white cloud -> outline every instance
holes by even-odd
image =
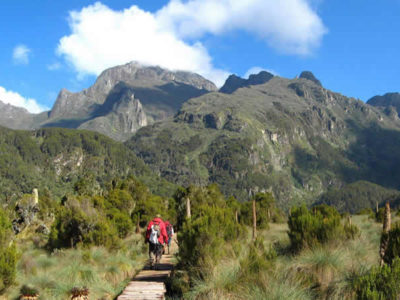
[[[276,76],[280,75],[275,71],[270,69],[264,68],[257,66],[255,66],[246,71],[246,72],[243,76],[243,77],[248,79],[250,75],[255,74],[257,74],[261,72],[262,71],[266,71]]]
[[[81,76],[89,74],[97,75],[106,68],[132,61],[137,61],[143,64],[156,65],[173,70],[185,70],[198,73],[212,80],[218,85],[222,85],[229,72],[214,67],[209,51],[198,40],[206,34],[218,35],[235,30],[244,30],[263,38],[273,47],[285,52],[299,54],[307,54],[319,45],[325,29],[320,19],[305,0],[194,0],[183,2],[179,0],[171,0],[168,4],[155,13],[151,13],[134,6],[121,11],[115,11],[98,2],[79,11],[70,11],[69,24],[72,33],[61,38],[57,50]]]
[[[22,44],[21,45],[17,45],[13,50],[13,59],[14,63],[19,64],[28,64],[29,62],[29,55],[31,52],[31,50],[26,46]]]
[[[286,53],[306,55],[311,53],[314,48],[318,47],[323,36],[327,31],[321,20],[310,5],[309,0],[193,0],[186,2],[179,0],[172,0],[163,8],[157,12],[157,17],[162,25],[172,29],[180,38],[198,38],[207,33],[218,35],[235,30],[244,30],[265,40],[270,46]]]
[[[0,86],[0,101],[4,103],[14,105],[12,106],[22,107],[28,110],[29,112],[34,113],[39,113],[48,110],[48,108],[38,104],[36,100],[31,98],[25,98],[16,92],[10,91],[8,91],[4,88]]]
[[[47,65],[47,69],[51,71],[59,70],[61,68],[61,64],[58,62],[57,62]]]
[[[99,3],[84,8],[79,12],[71,12],[69,23],[73,34],[61,38],[57,51],[66,58],[78,72],[80,75],[91,74],[97,75],[106,68],[134,60],[146,65],[156,65],[173,70],[185,70],[199,73],[222,84],[228,73],[214,68],[210,56],[202,44],[198,42],[189,44],[177,38],[173,33],[162,28],[153,14],[146,12],[135,6],[122,11],[114,11]]]

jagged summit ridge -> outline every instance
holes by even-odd
[[[313,82],[322,87],[322,85],[320,81],[316,78],[312,72],[308,71],[304,71],[300,74],[299,78],[301,78],[309,80]]]
[[[230,75],[223,86],[221,87],[219,91],[223,93],[230,94],[234,92],[238,89],[243,87],[247,87],[251,85],[258,85],[266,83],[274,77],[274,75],[266,71],[262,71],[257,74],[254,74],[250,75],[248,79],[244,79],[234,74]]]

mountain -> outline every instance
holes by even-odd
[[[29,113],[26,109],[14,106],[13,105],[4,103],[0,100],[0,125],[6,126],[13,129],[21,129],[32,128],[38,123],[42,122],[47,119],[47,112],[39,114],[33,114]]]
[[[385,95],[381,96],[375,96],[368,100],[367,103],[380,109],[391,118],[396,119],[400,116],[399,114],[400,112],[400,93],[386,93]]]
[[[321,195],[319,202],[319,204],[325,204],[337,207],[340,212],[358,213],[364,208],[368,207],[375,208],[377,204],[382,204],[386,201],[390,201],[392,203],[391,207],[398,207],[398,203],[394,203],[400,196],[400,192],[397,190],[385,188],[379,185],[364,181],[358,181],[353,183],[349,184],[342,188],[338,189],[335,188],[328,191]]]
[[[185,102],[175,116],[162,122],[141,128],[126,144],[154,170],[170,181],[183,185],[218,183],[226,195],[233,194],[242,201],[257,191],[272,191],[282,208],[301,201],[312,202],[329,189],[341,188],[356,181],[364,180],[389,188],[399,189],[400,169],[396,167],[400,164],[400,123],[374,107],[357,100],[325,89],[312,73],[304,72],[298,79],[288,79],[274,76],[258,84],[249,84],[235,76],[230,76],[221,91],[209,93]]]
[[[79,186],[88,188],[94,193],[101,187],[107,185],[113,178],[124,178],[133,175],[148,185],[154,192],[166,196],[171,194],[175,187],[155,175],[135,154],[122,144],[98,133],[89,131],[57,128],[49,128],[32,131],[13,130],[6,128],[0,127],[0,205],[11,204],[24,193],[31,193],[33,188],[37,188],[41,191],[48,190],[54,195],[60,197],[72,192]]]
[[[93,85],[87,89],[77,93],[73,93],[65,89],[61,90],[51,111],[44,113],[37,117],[25,112],[21,114],[0,111],[0,125],[22,129],[31,129],[45,127],[80,128],[97,131],[120,141],[128,139],[139,128],[167,118],[174,115],[179,109],[183,102],[191,98],[200,96],[211,91],[217,91],[216,85],[197,74],[187,72],[166,70],[159,67],[151,67],[140,65],[134,61],[125,65],[113,67],[102,72]]]
[[[274,76],[270,73],[265,71],[261,71],[260,73],[250,75],[248,79],[247,80],[237,76],[233,74],[229,76],[224,85],[220,88],[219,92],[229,94],[231,94],[240,88],[247,87],[254,85],[262,84],[268,82]]]

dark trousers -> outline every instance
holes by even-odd
[[[154,244],[150,242],[149,243],[149,255],[150,263],[153,267],[154,263],[159,263],[162,255],[163,247],[161,244]]]

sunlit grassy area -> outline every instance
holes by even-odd
[[[20,289],[22,285],[28,285],[38,290],[40,295],[40,299],[61,299],[69,299],[70,292],[73,287],[88,287],[90,294],[90,299],[112,299],[122,291],[128,280],[134,276],[136,272],[142,268],[146,259],[144,252],[145,247],[142,235],[134,235],[124,240],[124,247],[120,250],[111,252],[102,247],[92,247],[88,249],[75,249],[57,250],[50,254],[44,250],[36,247],[34,243],[25,241],[21,245],[21,257],[18,264],[17,277],[17,283],[9,289],[2,299],[18,299]]]
[[[251,247],[251,229],[246,240],[237,242],[227,247],[232,247],[231,255],[215,265],[208,273],[206,277],[195,282],[194,287],[185,295],[184,299],[336,299],[350,299],[354,297],[351,286],[355,274],[362,274],[371,267],[379,264],[379,244],[382,225],[365,216],[352,216],[352,223],[358,226],[361,234],[353,240],[341,241],[340,240],[312,249],[306,249],[295,255],[286,251],[290,243],[287,233],[288,229],[287,224],[270,224],[269,229],[258,233],[259,238],[263,243],[267,252],[273,245],[277,252],[275,257],[270,264],[263,265],[262,258],[258,263],[262,265],[261,270],[256,277],[247,271],[249,267],[255,267],[244,263]]]

